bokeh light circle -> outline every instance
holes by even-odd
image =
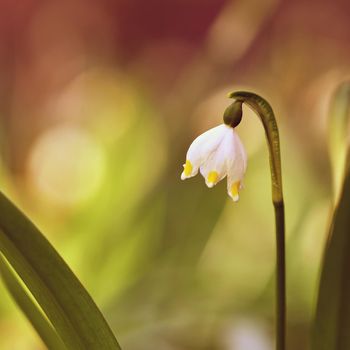
[[[83,204],[95,195],[99,188],[103,180],[106,167],[106,156],[102,147],[88,132],[78,126],[72,125],[61,125],[50,129],[41,136],[34,145],[30,153],[29,162],[28,161],[30,183],[33,189],[42,199],[54,205],[73,207]]]

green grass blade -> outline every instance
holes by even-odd
[[[336,203],[341,192],[342,183],[344,179],[344,171],[346,163],[346,155],[347,149],[350,112],[350,81],[345,81],[337,87],[334,93],[330,104],[329,113],[328,143],[333,175],[333,189]]]
[[[22,212],[18,209],[0,192],[0,250],[28,288],[49,319],[68,349],[77,350],[90,350],[121,349],[117,341],[100,311],[88,293],[64,261],[43,235],[25,216]]]
[[[57,350],[67,350],[67,349],[50,322],[44,313],[18,277],[15,272],[0,253],[0,270],[2,279],[10,294],[18,306],[26,316],[48,349]]]
[[[349,277],[350,265],[350,174],[348,171],[338,205],[335,211],[326,248],[320,282],[316,313],[315,317],[312,341],[312,350],[346,350],[350,349],[350,335],[349,331],[350,327],[350,279]]]

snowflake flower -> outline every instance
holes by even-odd
[[[222,124],[205,132],[196,138],[190,146],[187,153],[184,169],[181,175],[182,180],[195,176],[199,171],[205,179],[206,185],[211,188],[227,176],[227,190],[229,195],[233,201],[238,201],[243,179],[247,165],[247,156],[243,145],[234,129],[230,125]]]

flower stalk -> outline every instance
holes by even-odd
[[[227,124],[237,126],[240,122],[242,118],[242,103],[246,103],[259,117],[263,125],[265,131],[269,153],[272,188],[272,199],[274,207],[276,235],[276,350],[285,350],[286,336],[286,279],[285,246],[285,219],[281,169],[280,143],[277,123],[272,108],[266,100],[259,96],[253,93],[242,91],[229,93],[229,97],[235,100],[226,110],[224,114],[224,122]]]

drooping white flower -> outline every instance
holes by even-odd
[[[229,195],[234,201],[238,201],[239,197],[239,192],[242,187],[242,182],[247,166],[247,157],[244,147],[235,131],[232,127],[225,124],[222,124],[205,132],[196,138],[190,146],[187,153],[183,171],[181,175],[182,180],[195,176],[199,171],[205,179],[206,185],[211,188],[227,176],[227,190]]]

